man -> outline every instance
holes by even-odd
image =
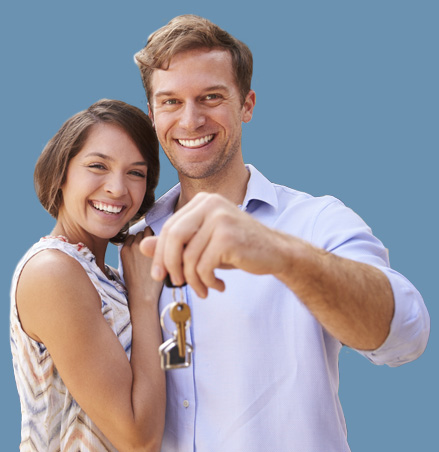
[[[167,372],[167,415],[162,451],[243,452],[252,451],[349,452],[345,423],[338,396],[338,354],[343,344],[355,349],[375,363],[396,366],[415,359],[425,350],[429,332],[429,317],[420,294],[405,278],[389,268],[386,249],[359,217],[337,200],[329,196],[318,198],[270,183],[252,166],[244,164],[241,149],[241,124],[251,120],[255,103],[255,92],[251,89],[252,57],[248,47],[205,19],[195,16],[179,16],[150,36],[146,47],[135,56],[147,94],[149,113],[164,151],[178,172],[180,183],[161,198],[147,216],[146,222],[157,236],[142,240],[141,251],[153,258],[153,277],[161,281],[168,272],[174,285],[189,283],[183,290],[192,311],[192,321],[186,340],[194,346],[193,367]],[[160,303],[161,310],[172,301],[172,290],[164,288]],[[133,234],[146,227],[143,221],[132,229]]]

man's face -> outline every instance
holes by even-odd
[[[242,106],[239,90],[234,78],[230,54],[223,50],[213,50],[197,49],[177,54],[171,61],[168,70],[156,69],[152,76],[152,95],[150,101],[150,116],[153,121],[160,142],[167,156],[179,173],[180,178],[201,179],[221,174],[237,165],[242,164],[241,145],[241,123],[250,121],[255,101],[255,93],[251,90]]]

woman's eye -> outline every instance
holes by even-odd
[[[105,166],[103,164],[97,163],[92,163],[94,164],[89,164],[88,167],[94,169],[105,169]]]
[[[142,178],[146,178],[146,176],[143,172],[134,170],[135,171],[131,171],[130,174],[134,175],[134,176]]]

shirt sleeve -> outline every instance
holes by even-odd
[[[394,314],[389,334],[385,342],[377,349],[372,351],[356,350],[376,365],[388,364],[391,368],[414,360],[422,354],[426,347],[428,340],[430,328],[430,318],[421,295],[409,280],[396,271],[390,268],[388,252],[382,243],[373,235],[371,230],[360,217],[336,198],[325,197],[330,200],[317,216],[314,225],[312,237],[312,243],[339,256],[372,265],[381,270],[388,278],[393,291],[395,306]]]

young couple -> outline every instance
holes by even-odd
[[[247,46],[204,18],[187,15],[177,17],[150,36],[146,47],[136,54],[148,100],[149,118],[139,110],[120,101],[102,100],[68,120],[45,148],[35,169],[35,186],[42,205],[57,219],[54,230],[32,247],[17,266],[11,292],[11,343],[15,373],[22,407],[22,451],[203,451],[349,452],[345,423],[338,396],[338,354],[343,344],[352,347],[375,363],[396,366],[416,359],[425,349],[429,333],[429,317],[420,294],[405,278],[389,267],[386,249],[358,216],[332,196],[317,198],[270,182],[254,168],[242,162],[241,123],[251,121],[256,98],[251,86],[252,56]],[[176,286],[188,282],[183,291],[193,313],[186,340],[194,346],[193,366],[163,374],[157,349],[168,334],[160,329],[158,312],[172,300],[171,291],[161,285],[167,273]],[[178,171],[180,183],[154,204],[159,165],[157,136],[169,160]],[[123,243],[121,258],[122,275],[105,265],[107,242]]]

